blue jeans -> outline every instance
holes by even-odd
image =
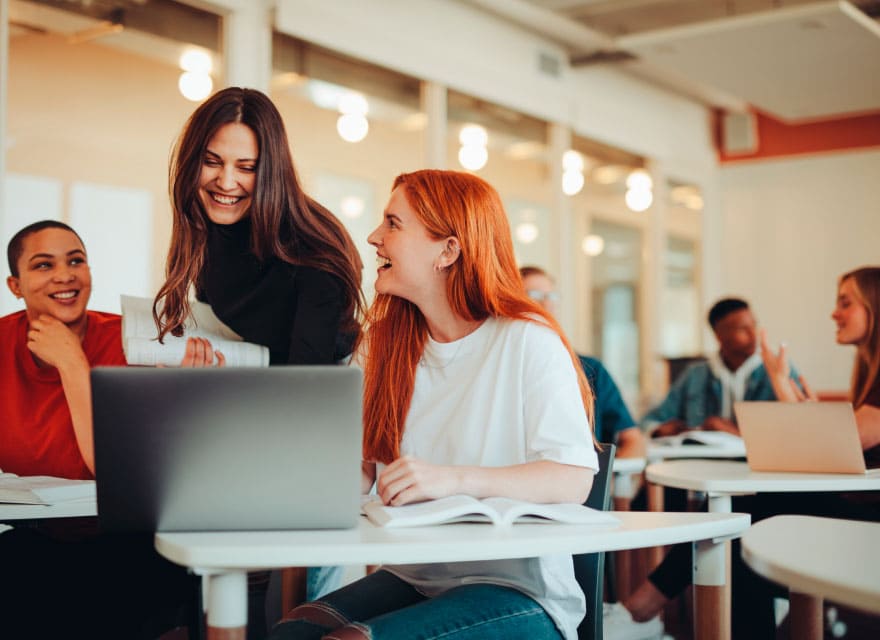
[[[539,604],[531,598],[511,588],[489,584],[476,584],[457,587],[432,598],[427,598],[406,582],[386,571],[381,570],[326,596],[315,603],[307,603],[293,610],[290,615],[295,619],[283,621],[276,626],[270,636],[270,640],[318,640],[331,631],[346,628],[340,637],[361,637],[376,640],[432,640],[440,638],[447,640],[490,640],[494,639],[517,640],[559,640],[561,636],[553,622]]]

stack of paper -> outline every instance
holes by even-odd
[[[95,482],[91,480],[75,480],[46,476],[32,476],[22,477],[9,473],[0,473],[0,503],[47,505],[80,501],[94,501],[96,497],[96,489]]]
[[[265,367],[269,365],[269,351],[267,347],[246,342],[218,319],[209,305],[196,301],[191,301],[191,315],[185,324],[184,335],[178,338],[167,333],[161,345],[157,339],[158,332],[152,314],[153,299],[150,299],[121,295],[123,346],[128,364],[151,366],[159,365],[178,366],[184,357],[187,337],[204,337],[210,341],[214,349],[222,352],[225,357],[227,366]]]

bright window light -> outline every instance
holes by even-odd
[[[210,76],[206,74],[187,71],[181,74],[178,83],[178,87],[182,95],[188,100],[198,102],[203,100],[210,95],[213,87],[213,82]]]
[[[582,173],[576,170],[566,170],[562,176],[562,190],[566,195],[573,196],[581,191],[585,183],[585,179]]]
[[[337,130],[340,136],[347,142],[358,142],[364,139],[368,133],[369,125],[368,121],[363,115],[353,114],[342,114],[337,121]]]
[[[205,74],[210,74],[212,70],[212,59],[209,53],[200,49],[188,49],[181,54],[179,61],[179,65],[182,70],[190,72]]]
[[[625,195],[625,200],[626,204],[632,211],[639,212],[647,210],[651,205],[653,201],[653,195],[651,191],[646,189],[635,189],[629,188]]]
[[[339,101],[338,110],[344,114],[354,114],[364,116],[368,113],[368,102],[364,96],[355,92],[349,92],[342,95]]]
[[[563,153],[562,160],[562,164],[564,171],[570,171],[583,172],[585,168],[585,161],[583,155],[574,150],[568,150]]]
[[[583,253],[591,257],[599,256],[604,250],[605,244],[604,238],[602,236],[595,234],[590,234],[585,236],[582,242],[581,247]]]
[[[651,176],[644,170],[638,169],[629,173],[626,180],[627,188],[633,190],[651,190],[653,186],[653,182]]]
[[[466,125],[460,130],[459,137],[459,142],[464,146],[486,146],[488,142],[488,133],[484,127],[472,124],[470,125]]]
[[[524,244],[531,244],[539,237],[539,229],[534,223],[528,222],[521,222],[515,228],[515,234],[518,241]]]
[[[476,171],[484,167],[488,160],[488,152],[485,146],[473,145],[467,145],[460,148],[458,155],[458,159],[463,168],[473,171]]]

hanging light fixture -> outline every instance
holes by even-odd
[[[575,195],[581,191],[584,185],[585,181],[584,175],[585,163],[584,157],[578,152],[570,149],[564,152],[562,158],[563,173],[562,176],[562,189],[565,194],[571,196]]]
[[[364,96],[355,92],[347,92],[339,98],[338,109],[341,114],[337,121],[337,132],[346,142],[359,142],[365,138],[369,129],[369,125],[366,115],[368,111],[368,103]]]
[[[488,140],[488,134],[485,128],[481,126],[473,124],[469,124],[462,127],[459,133],[459,141],[461,145],[458,155],[459,163],[466,169],[473,171],[477,171],[485,166],[488,160],[488,152],[487,148]]]
[[[642,169],[636,169],[629,173],[626,180],[627,190],[625,196],[625,200],[627,207],[636,212],[641,212],[647,210],[651,205],[653,201],[653,181],[649,173]]]
[[[204,100],[211,92],[213,88],[213,82],[210,74],[212,70],[212,60],[210,54],[200,49],[186,49],[179,59],[179,66],[183,71],[178,81],[178,89],[187,100],[198,102]]]

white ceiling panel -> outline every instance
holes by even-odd
[[[618,40],[620,48],[636,54],[647,63],[667,72],[739,97],[760,109],[787,121],[806,121],[880,109],[880,26],[847,2],[839,1],[753,14],[623,37]]]

